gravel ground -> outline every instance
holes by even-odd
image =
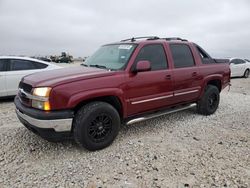
[[[207,117],[196,114],[194,109],[184,111],[158,118],[145,122],[123,127],[118,137],[111,146],[103,150],[95,152],[89,152],[79,147],[74,143],[69,141],[58,143],[50,143],[31,133],[18,122],[14,112],[13,100],[1,100],[0,105],[0,187],[100,187],[206,187],[250,187],[250,83],[250,79],[233,79],[231,90],[225,89],[221,95],[221,102],[219,108],[215,114]]]

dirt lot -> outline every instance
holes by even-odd
[[[231,90],[226,89],[222,92],[220,107],[215,114],[207,117],[196,114],[194,109],[180,112],[130,126],[124,126],[115,142],[109,147],[103,150],[95,152],[89,152],[80,148],[73,142],[50,143],[31,133],[19,123],[14,112],[13,100],[1,100],[0,106],[0,187],[96,187],[202,187],[250,187],[250,79],[233,79]]]

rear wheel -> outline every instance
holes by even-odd
[[[102,149],[110,145],[116,137],[119,131],[120,125],[120,118],[119,114],[115,108],[111,105],[107,103],[103,102],[93,102],[88,104],[87,104],[80,109],[77,113],[74,119],[73,128],[74,138],[77,143],[81,146],[85,147],[87,149],[92,151]]]
[[[219,91],[217,87],[212,85],[208,85],[205,91],[203,96],[198,102],[197,109],[198,113],[205,115],[209,115],[214,113],[217,109],[219,104],[220,98],[220,96]]]
[[[248,68],[244,73],[244,77],[243,75],[244,78],[248,78],[250,74],[250,72]]]

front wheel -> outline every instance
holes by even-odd
[[[77,113],[74,119],[73,126],[74,139],[79,145],[91,151],[102,149],[110,145],[118,134],[120,126],[120,118],[119,114],[115,108],[111,105],[107,103],[103,102],[92,102],[87,104],[80,109]]]
[[[244,73],[244,77],[243,75],[244,78],[248,78],[250,74],[250,72],[248,68]]]
[[[204,94],[200,100],[198,102],[197,109],[198,113],[202,114],[203,115],[210,115],[214,113],[217,109],[219,104],[220,98],[220,96],[219,91],[217,87],[212,85],[208,85],[206,89],[205,90]]]

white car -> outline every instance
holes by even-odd
[[[13,96],[17,95],[18,89],[18,85],[20,81],[23,76],[37,72],[55,69],[62,68],[60,67],[47,62],[31,58],[26,57],[6,56],[0,56],[0,97]]]
[[[238,58],[231,58],[230,61],[231,77],[243,77],[248,78],[250,73],[250,63],[242,59]]]

